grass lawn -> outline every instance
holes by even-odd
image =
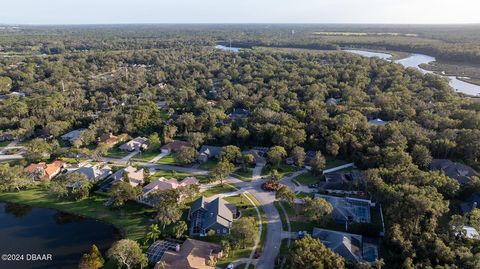
[[[29,205],[39,207],[56,209],[65,212],[97,219],[111,223],[124,232],[126,237],[130,239],[137,240],[142,239],[148,230],[150,224],[149,219],[153,217],[155,212],[154,209],[150,208],[134,202],[127,203],[124,207],[117,209],[112,209],[102,204],[107,201],[108,197],[95,194],[88,198],[80,201],[62,200],[57,200],[47,195],[47,190],[36,187],[25,191],[4,193],[0,193],[0,200],[3,201]]]
[[[266,218],[265,213],[260,203],[253,195],[249,194],[244,194],[247,196],[253,201],[259,210],[261,215],[262,221],[262,232],[261,234],[259,246],[257,248],[256,252],[256,256],[259,256],[263,249],[267,236],[267,222]]]
[[[148,178],[150,181],[156,179],[160,177],[171,178],[176,178],[180,181],[185,178],[188,177],[193,176],[197,178],[200,182],[201,183],[205,183],[209,180],[207,175],[197,175],[171,170],[157,170],[153,175]]]
[[[6,147],[11,141],[3,141],[1,142],[0,143],[0,148]]]
[[[238,169],[231,174],[232,176],[236,177],[241,180],[246,181],[250,181],[253,179],[252,170],[251,168],[244,169],[246,170],[239,168],[241,169]]]
[[[288,243],[288,239],[282,239],[281,243],[280,250],[278,257],[285,258],[286,258],[286,262],[285,263],[283,267],[281,263],[276,265],[275,265],[274,269],[290,268],[290,260]],[[293,244],[293,239],[291,243]]]
[[[218,184],[201,193],[200,193],[199,197],[201,196],[210,197],[214,195],[225,193],[233,192],[237,190],[237,189],[232,186],[228,184],[222,184],[224,185]]]
[[[299,183],[303,185],[308,185],[316,183],[319,183],[321,177],[319,176],[315,176],[311,171],[304,173],[296,177],[295,180]]]
[[[298,168],[292,165],[288,165],[283,163],[276,167],[269,164],[264,167],[261,173],[262,177],[263,176],[269,175],[271,171],[275,169],[279,172],[280,176],[280,178],[283,178],[294,172],[298,170]]]
[[[154,150],[156,151],[151,151],[141,152],[134,156],[131,160],[136,161],[143,162],[147,162],[151,160],[162,152],[158,151]]]
[[[170,154],[166,156],[157,161],[158,164],[164,164],[173,165],[177,164],[175,159],[174,154]]]
[[[274,204],[277,209],[277,210],[279,213],[282,224],[282,228],[284,231],[288,231],[288,227],[285,214],[280,206],[280,202],[279,201],[275,201]]]
[[[122,158],[131,153],[120,149],[117,147],[113,147],[108,150],[106,156],[104,157],[115,158]]]
[[[215,167],[218,162],[218,161],[219,160],[211,158],[213,159],[208,159],[208,161],[200,164],[199,167],[199,169],[208,170],[210,171],[211,170]]]

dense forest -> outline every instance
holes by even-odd
[[[439,172],[432,172],[427,169],[430,158],[447,158],[460,161],[480,170],[480,103],[460,96],[449,86],[447,81],[435,75],[423,75],[417,71],[378,59],[368,59],[342,52],[288,52],[276,50],[245,50],[238,53],[213,49],[216,40],[232,40],[238,43],[265,42],[270,45],[286,46],[290,41],[298,48],[312,43],[319,48],[352,45],[352,41],[312,36],[312,26],[297,27],[293,36],[289,26],[252,26],[210,27],[206,26],[177,26],[70,27],[12,29],[4,31],[0,38],[0,45],[4,52],[46,55],[8,57],[0,58],[0,94],[5,94],[0,101],[0,129],[26,141],[34,137],[55,138],[74,128],[88,128],[77,147],[88,146],[100,135],[111,131],[148,136],[156,131],[163,140],[176,137],[223,146],[235,144],[243,148],[251,146],[282,146],[289,150],[300,146],[354,162],[365,171],[368,182],[366,192],[383,205],[386,221],[386,234],[381,254],[388,268],[480,268],[480,244],[457,236],[447,224],[456,210],[454,203],[469,193],[480,190],[480,183],[476,177],[464,187]],[[436,39],[439,45],[393,42],[394,46],[424,46],[436,52],[437,56],[453,54],[480,62],[479,37],[463,32],[463,36],[453,29],[445,36],[464,39],[464,43],[456,44],[445,38],[441,30],[416,30],[430,40]],[[227,115],[236,108],[249,111],[250,117],[229,122]],[[367,121],[376,117],[391,123],[373,127]],[[160,110],[155,104],[160,101],[168,101],[168,111]],[[407,29],[375,29],[379,32],[403,32]],[[378,37],[365,37],[364,44],[377,42]],[[14,91],[24,93],[25,97],[7,94]],[[338,104],[325,101],[329,98],[339,99]],[[316,33],[325,29],[316,28]]]

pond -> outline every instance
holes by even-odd
[[[77,268],[82,255],[88,252],[93,244],[97,245],[103,255],[113,243],[121,238],[120,232],[112,225],[92,219],[85,218],[53,210],[9,203],[0,203],[0,254],[23,254],[23,261],[0,261],[0,268],[19,269],[64,268]],[[40,254],[47,258],[50,253],[53,259],[45,261],[26,261],[33,256],[28,254]]]
[[[409,57],[395,61],[397,63],[401,64],[407,68],[411,67],[420,70],[422,73],[427,74],[434,73],[420,67],[421,64],[426,64],[437,60],[434,57],[422,54],[411,54]],[[480,86],[460,80],[454,76],[441,76],[448,78],[450,86],[456,90],[465,94],[473,96],[480,96]],[[345,50],[345,51],[360,55],[366,57],[378,57],[387,60],[391,57],[391,55],[384,53],[371,52],[367,51],[357,50]]]
[[[241,48],[233,47],[229,47],[222,45],[216,45],[215,48],[218,49],[228,51],[239,52]]]

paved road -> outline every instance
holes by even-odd
[[[23,156],[18,154],[13,154],[15,155],[0,155],[0,161],[13,160],[19,160],[24,158]]]
[[[140,153],[140,151],[133,151],[126,156],[122,158],[118,158],[102,157],[102,161],[106,162],[117,163],[124,164],[128,163],[128,161],[136,155]]]

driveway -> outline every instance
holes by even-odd
[[[164,157],[170,154],[171,153],[166,152],[162,152],[151,160],[150,159],[149,163],[155,163]]]

